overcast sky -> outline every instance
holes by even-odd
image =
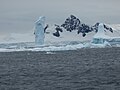
[[[25,33],[33,31],[34,23],[38,18],[40,16],[46,16],[46,23],[50,24],[54,24],[54,23],[58,24],[62,24],[67,17],[72,14],[76,16],[84,22],[91,25],[97,22],[103,22],[111,24],[116,24],[120,23],[120,0],[0,0],[0,35],[2,35],[15,32],[16,33]]]

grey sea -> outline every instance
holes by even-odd
[[[114,48],[89,48],[77,50],[67,51],[46,52],[32,52],[28,51],[14,52],[1,52],[0,55],[0,90],[120,90],[120,48],[118,48],[112,47]]]

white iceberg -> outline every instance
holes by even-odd
[[[98,28],[98,32],[94,35],[92,41],[91,40],[92,45],[101,46],[108,46],[106,45],[110,46],[116,44],[120,44],[120,37],[111,37],[105,34],[105,30],[104,25],[103,23],[100,23]]]
[[[44,43],[44,37],[45,39],[44,31],[45,21],[45,17],[41,16],[42,17],[38,17],[40,18],[36,21],[35,26],[35,33],[34,31],[35,37],[35,44],[39,46],[39,45],[43,45]]]

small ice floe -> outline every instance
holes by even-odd
[[[50,51],[46,52],[46,54],[56,54],[53,52],[48,52]]]

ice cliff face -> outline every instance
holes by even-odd
[[[44,31],[45,21],[45,17],[38,17],[40,18],[36,21],[35,26],[35,33],[34,31],[35,37],[35,44],[38,45],[43,45],[44,43],[44,37],[45,39]]]

